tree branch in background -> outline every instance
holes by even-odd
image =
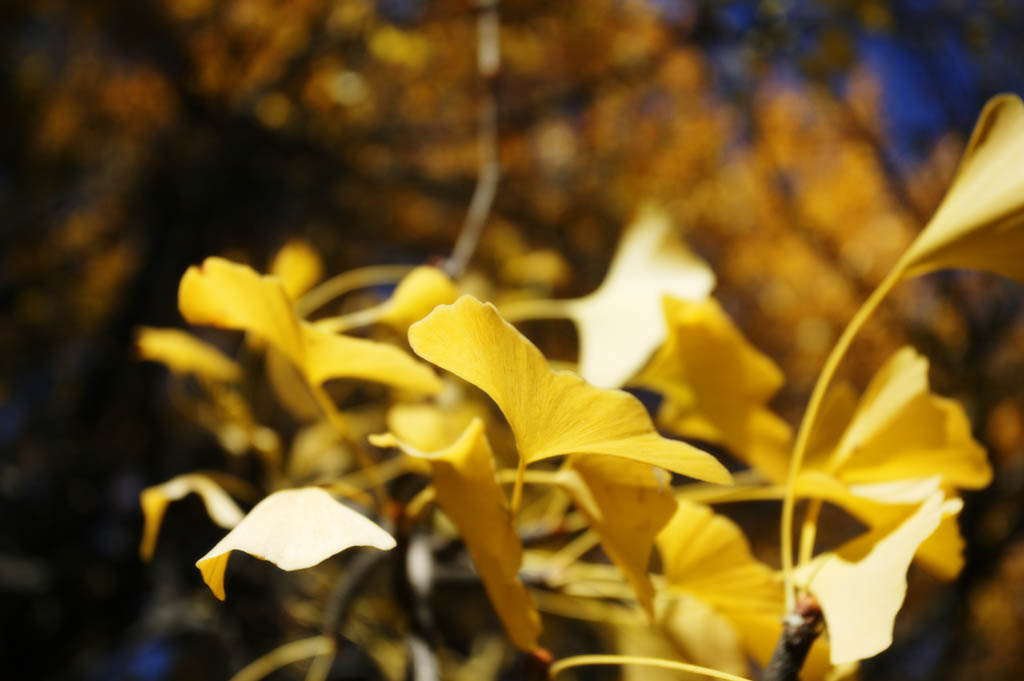
[[[498,11],[498,0],[480,0],[477,11],[477,57],[478,71],[483,83],[483,94],[478,125],[478,142],[479,166],[477,182],[465,218],[451,255],[444,269],[455,280],[463,274],[476,248],[494,200],[501,170],[498,152],[498,120],[497,83],[500,66],[500,25]]]
[[[821,608],[813,596],[807,595],[798,600],[792,611],[784,618],[782,633],[763,676],[764,681],[797,681],[810,648],[821,632],[824,624]]]

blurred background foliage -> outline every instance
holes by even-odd
[[[191,565],[219,536],[194,498],[171,510],[153,565],[138,563],[140,488],[188,470],[223,466],[218,443],[172,408],[164,368],[134,362],[131,333],[136,324],[179,325],[175,288],[184,269],[209,254],[224,254],[264,270],[271,254],[291,236],[303,236],[321,252],[331,272],[371,263],[421,263],[449,253],[475,182],[480,83],[476,73],[474,6],[465,0],[26,0],[0,8],[0,214],[0,368],[0,668],[44,679],[220,679],[281,641],[296,619],[280,598],[289,578],[252,563],[225,605],[214,603]],[[599,283],[622,227],[644,198],[662,201],[719,277],[716,295],[749,338],[784,368],[788,382],[773,405],[794,424],[832,341],[935,208],[951,178],[971,125],[985,100],[997,91],[1024,91],[1024,5],[1010,1],[608,0],[553,2],[506,0],[501,3],[500,145],[503,179],[474,267],[499,280],[527,284],[514,256],[545,249],[561,253],[570,267],[549,272],[558,296],[584,295]],[[1024,633],[1024,319],[1020,286],[986,275],[942,273],[902,285],[858,341],[844,371],[860,386],[899,343],[910,341],[931,358],[935,389],[963,400],[997,470],[993,487],[969,497],[962,523],[969,543],[966,572],[951,586],[917,579],[891,649],[863,667],[868,679],[1019,679]],[[765,560],[777,561],[777,511],[752,503],[728,511],[761,526],[754,547]],[[525,327],[551,357],[572,359],[573,328],[544,322]]]

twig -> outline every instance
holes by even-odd
[[[479,166],[477,182],[462,226],[451,255],[445,266],[446,273],[454,279],[459,278],[464,272],[475,251],[493,203],[501,171],[498,150],[498,119],[497,84],[500,67],[500,48],[498,0],[480,0],[477,10],[477,59],[478,71],[484,86],[478,128],[478,154]]]
[[[793,609],[784,619],[782,633],[763,676],[764,681],[796,681],[811,647],[823,628],[823,618],[821,608],[812,596],[805,596],[799,600]]]
[[[334,647],[329,651],[315,658],[306,676],[306,681],[324,681],[327,677],[336,655],[343,641],[340,631],[355,600],[362,590],[363,585],[370,578],[389,555],[386,551],[365,551],[357,554],[335,586],[328,599],[322,626],[322,637],[334,641]]]

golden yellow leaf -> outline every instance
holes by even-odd
[[[684,594],[706,604],[726,619],[735,630],[748,654],[762,665],[767,664],[781,633],[784,608],[782,585],[772,569],[755,559],[741,529],[728,518],[714,513],[705,506],[681,500],[675,512],[656,540],[666,581],[665,594]],[[827,646],[820,642],[812,649],[802,675],[805,679],[821,679],[827,666]]]
[[[899,351],[880,369],[855,407],[847,389],[834,390],[819,415],[810,455],[797,481],[797,495],[829,500],[859,518],[878,536],[902,523],[924,499],[940,488],[950,493],[957,488],[976,489],[989,484],[993,472],[982,447],[972,438],[968,419],[957,402],[930,393],[928,383],[928,362],[907,346]],[[962,543],[956,523],[948,518],[922,545],[917,556],[923,566],[941,579],[955,578],[963,566]]]
[[[521,459],[526,464],[563,454],[605,454],[639,461],[710,482],[729,483],[732,477],[714,457],[685,443],[666,439],[657,434],[643,405],[633,395],[620,391],[595,388],[572,373],[552,371],[540,351],[500,316],[493,305],[482,303],[468,295],[450,305],[440,306],[409,330],[409,340],[416,353],[482,389],[497,403],[512,427]]]
[[[539,286],[545,288],[550,288],[562,285],[569,281],[571,276],[571,268],[560,252],[550,249],[542,249],[507,255],[501,263],[501,279],[509,285],[514,286]]]
[[[307,242],[300,240],[292,240],[285,244],[275,255],[270,268],[270,273],[279,277],[289,298],[294,301],[307,291],[322,278],[324,270],[323,263],[319,255]]]
[[[828,627],[832,664],[843,664],[872,656],[884,650],[891,644],[894,620],[903,602],[906,591],[906,572],[919,546],[938,527],[944,513],[959,510],[959,499],[944,504],[943,492],[937,490],[908,518],[891,533],[876,544],[865,557],[854,563],[834,554],[825,554],[797,570],[797,581],[808,589],[820,603]]]
[[[571,496],[601,540],[602,547],[633,587],[639,603],[652,615],[654,591],[648,572],[648,565],[655,538],[674,512],[676,501],[666,481],[659,481],[650,465],[600,456],[570,456],[559,472],[561,485]]]
[[[416,449],[429,452],[447,448],[460,438],[472,421],[476,418],[487,419],[488,415],[486,407],[478,402],[460,399],[443,407],[438,405],[426,403],[402,403],[393,405],[387,412],[387,428],[397,439],[410,445]],[[421,458],[407,456],[406,461],[412,471],[429,476],[429,467]],[[446,389],[450,390],[455,386],[449,385]]]
[[[195,493],[200,496],[209,516],[217,525],[229,529],[238,524],[243,517],[243,512],[219,484],[208,476],[197,473],[179,475],[159,485],[146,488],[140,493],[140,500],[144,521],[143,537],[140,547],[140,557],[146,561],[150,560],[154,551],[160,527],[169,502],[181,499],[191,493]]]
[[[492,452],[480,419],[474,418],[458,440],[446,448],[431,452],[423,452],[389,434],[369,436],[374,445],[399,447],[407,455],[424,459],[429,464],[438,502],[458,529],[474,561],[491,601],[515,645],[526,651],[536,648],[541,627],[540,618],[525,588],[517,576],[522,557],[522,546],[508,509],[505,494],[496,481]]]
[[[291,571],[310,567],[343,550],[355,546],[368,546],[383,550],[394,549],[395,541],[387,532],[359,513],[338,502],[325,491],[316,486],[275,492],[262,500],[230,532],[196,563],[206,583],[217,598],[224,600],[224,576],[231,551],[239,550],[273,563],[283,570]]]
[[[934,216],[905,254],[898,265],[904,276],[915,276],[943,268],[969,268],[989,271],[1024,281],[1024,169],[1021,164],[1024,153],[1024,104],[1017,95],[1003,94],[991,99],[984,108],[975,127],[952,185]]]
[[[241,373],[240,366],[214,346],[201,340],[186,332],[177,329],[167,328],[139,327],[137,331],[136,346],[140,358],[163,363],[176,374],[193,374],[213,380],[227,382],[237,380]]]
[[[448,408],[444,408],[431,404],[420,403],[412,404],[396,404],[389,409],[387,415],[387,424],[389,431],[402,441],[421,451],[436,451],[447,448],[460,438],[475,417],[484,417],[483,409],[478,408],[473,402],[460,401]]]
[[[851,420],[829,457],[827,469],[848,483],[885,482],[899,479],[928,477],[941,473],[945,485],[976,490],[990,483],[992,472],[984,450],[971,436],[969,423],[961,407],[956,402],[933,395],[929,392],[927,360],[909,347],[903,347],[881,368],[864,393]]]
[[[659,391],[665,397],[658,415],[659,424],[682,435],[722,445],[773,480],[784,479],[788,464],[789,426],[764,406],[783,383],[782,373],[774,363],[746,340],[714,299],[689,301],[666,296],[663,300],[664,315],[668,326],[668,337],[633,383]]]
[[[248,331],[271,343],[291,360],[311,384],[319,384],[331,378],[355,378],[373,381],[430,394],[439,392],[442,384],[430,368],[415,360],[399,348],[381,343],[327,333],[297,318],[281,281],[275,276],[260,276],[249,267],[211,256],[200,267],[192,266],[185,272],[179,288],[179,307],[183,316],[191,323]]]
[[[391,326],[404,335],[410,325],[426,316],[438,305],[451,303],[458,297],[458,291],[453,283],[441,269],[429,266],[421,266],[416,268],[401,280],[389,300],[384,303],[379,320]]]
[[[585,297],[566,302],[568,314],[580,329],[580,373],[588,382],[600,387],[613,388],[622,386],[643,366],[666,337],[667,329],[661,303],[662,295],[669,295],[692,300],[700,300],[709,294],[715,283],[713,272],[674,235],[671,220],[664,210],[653,205],[643,207],[625,233],[604,280],[597,290]]]
[[[726,612],[733,610],[775,613],[782,613],[782,591],[773,570],[753,557],[748,543],[740,528],[728,518],[714,513],[708,507],[681,500],[673,516],[656,539],[662,559],[663,572],[670,588],[685,592]]]
[[[848,560],[858,560],[867,554],[871,548],[908,518],[918,506],[939,488],[940,476],[934,478],[914,481],[902,481],[902,491],[897,495],[892,488],[870,498],[863,486],[854,485],[837,494],[836,488],[828,483],[814,482],[817,490],[828,490],[821,496],[845,508],[869,527],[869,531],[846,543],[834,552]],[[963,552],[964,544],[955,515],[945,514],[935,531],[920,545],[914,559],[936,577],[945,580],[952,580],[959,574],[964,564]]]
[[[817,470],[806,470],[796,479],[796,495],[801,498],[821,499],[836,505],[848,512],[871,529],[858,540],[864,548],[863,554],[880,539],[902,523],[933,493],[941,488],[942,479],[940,475],[869,485],[848,485],[832,475]],[[942,579],[954,579],[963,567],[963,544],[955,519],[945,517],[938,528],[920,547],[915,557],[930,573]],[[849,552],[858,544],[851,541]]]

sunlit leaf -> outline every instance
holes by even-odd
[[[649,465],[600,456],[570,456],[560,471],[563,486],[586,517],[591,528],[598,534],[605,552],[621,570],[636,592],[638,602],[652,615],[654,591],[648,572],[648,566],[655,538],[674,512],[676,501],[664,479],[659,481]]]
[[[849,391],[841,386],[828,397],[818,419],[810,454],[797,481],[797,494],[826,500],[843,508],[868,525],[876,535],[898,525],[937,489],[976,489],[989,484],[993,473],[983,448],[973,439],[967,418],[958,402],[931,394],[928,384],[928,362],[908,346],[897,352],[878,372],[855,407]],[[953,579],[963,566],[962,543],[955,520],[944,519],[938,532],[924,542],[916,555],[923,566],[939,578]]]
[[[991,481],[992,472],[984,450],[971,436],[969,423],[959,403],[930,394],[928,383],[928,361],[910,348],[904,346],[878,372],[863,395],[851,420],[829,457],[827,467],[847,483],[886,482],[899,479],[928,477],[941,473],[945,484],[960,488],[975,489],[983,487]]]
[[[640,461],[711,482],[728,483],[732,477],[713,456],[682,442],[665,439],[656,432],[642,403],[626,392],[595,388],[572,373],[552,371],[540,351],[500,316],[494,306],[465,295],[453,304],[441,306],[410,328],[409,337],[413,349],[424,358],[479,387],[496,402],[512,426],[520,456],[526,464],[563,454],[605,454]]]
[[[663,300],[664,314],[668,327],[668,337],[633,383],[661,392],[665,398],[658,414],[658,423],[681,435],[720,444],[773,479],[784,479],[788,462],[789,426],[764,406],[783,383],[782,373],[774,363],[746,340],[714,299],[688,301],[667,296]]]
[[[522,557],[522,545],[514,527],[504,493],[495,478],[493,455],[480,419],[473,419],[459,439],[447,448],[431,452],[423,452],[389,434],[369,437],[376,446],[397,446],[408,455],[425,459],[429,464],[438,502],[458,529],[476,565],[489,597],[515,645],[524,650],[535,649],[541,626],[539,615],[517,575]]]
[[[380,321],[388,324],[404,335],[407,331],[409,326],[429,314],[437,305],[451,303],[458,297],[458,290],[444,272],[435,267],[422,266],[416,268],[402,279],[389,300],[384,304],[381,312]]]
[[[285,244],[275,255],[270,268],[270,274],[279,277],[289,298],[295,300],[322,279],[324,270],[323,263],[319,255],[307,242],[299,240],[292,240]]]
[[[908,479],[880,485],[848,485],[832,475],[817,470],[806,470],[796,479],[796,495],[801,498],[821,499],[841,507],[871,529],[860,538],[861,543],[868,548],[907,519],[922,502],[943,486],[940,474],[927,478]],[[934,576],[947,580],[955,578],[963,566],[963,544],[955,518],[943,518],[938,530],[925,540],[914,557]]]
[[[670,588],[687,592],[703,601],[727,611],[734,609],[767,612],[782,612],[782,591],[772,569],[753,558],[748,542],[739,527],[726,517],[714,513],[707,507],[680,500],[678,507],[669,522],[657,537],[657,545],[661,554],[663,570]]]
[[[419,450],[429,452],[447,448],[460,438],[470,424],[475,418],[484,416],[483,410],[473,403],[466,401],[460,401],[448,408],[443,408],[433,404],[397,404],[388,409],[387,420],[388,429],[400,440]]]
[[[387,411],[387,428],[399,440],[421,451],[430,452],[448,448],[459,439],[475,418],[488,419],[487,407],[479,402],[459,399],[443,406],[427,403],[395,404]],[[429,475],[429,469],[424,461],[417,457],[408,457],[407,462],[412,470]],[[453,386],[448,386],[445,390],[451,390]]]
[[[931,479],[912,481],[901,481],[903,490],[898,496],[890,489],[872,499],[866,496],[864,486],[853,485],[846,496],[835,496],[835,488],[816,479],[814,484],[817,490],[828,489],[822,496],[846,509],[869,527],[869,531],[844,544],[836,553],[847,560],[858,560],[867,554],[874,545],[893,531],[913,513],[919,505],[939,488],[939,475]],[[945,513],[936,530],[918,547],[914,560],[936,577],[946,580],[952,580],[960,573],[964,564],[964,544],[955,515]]]
[[[190,267],[183,276],[179,289],[179,309],[188,322],[248,331],[271,343],[296,365],[311,384],[318,384],[332,378],[355,378],[369,380],[425,393],[439,393],[442,384],[432,371],[395,346],[328,333],[298,319],[280,280],[273,276],[260,276],[249,267],[211,256],[199,267]]]
[[[1024,137],[1024,104],[1017,95],[1001,94],[990,100],[981,113],[953,182],[937,212],[903,257],[899,265],[905,276],[914,276],[942,268],[969,268],[989,271],[1024,281]]]
[[[368,546],[383,550],[393,549],[396,541],[384,530],[362,515],[338,502],[322,489],[315,487],[277,491],[261,501],[243,518],[241,522],[196,563],[205,581],[217,598],[224,600],[224,576],[231,551],[239,550],[273,563],[283,570],[291,571],[310,567],[343,550],[355,546]]]
[[[186,332],[177,329],[167,328],[139,327],[136,339],[137,352],[142,359],[160,362],[176,373],[183,374],[193,374],[213,380],[229,382],[237,380],[241,373],[240,366],[214,346],[201,340]]]
[[[641,369],[668,334],[661,301],[663,294],[691,300],[700,300],[709,294],[714,285],[714,275],[708,266],[691,252],[673,233],[673,226],[668,216],[662,209],[649,205],[643,208],[625,233],[603,282],[596,291],[585,297],[567,303],[568,314],[578,326],[580,338],[580,374],[589,382],[600,387],[620,387]]]
[[[918,547],[938,527],[944,512],[955,513],[959,508],[960,500],[944,503],[943,492],[937,491],[897,528],[873,547],[867,555],[857,562],[850,562],[835,554],[824,554],[798,571],[797,579],[816,597],[822,608],[828,629],[831,647],[831,661],[835,664],[842,664],[873,656],[891,645],[895,617],[903,602],[906,591],[906,572]]]
[[[169,503],[183,498],[191,493],[197,494],[202,500],[209,516],[217,525],[229,529],[237,525],[242,519],[244,514],[223,488],[207,475],[195,473],[178,476],[161,484],[144,489],[139,496],[144,520],[143,538],[140,547],[140,557],[147,562],[152,557],[163,518]]]
[[[714,513],[707,507],[680,499],[677,510],[656,539],[666,580],[666,594],[683,594],[708,605],[727,620],[738,634],[746,651],[762,665],[767,664],[781,633],[784,606],[782,584],[772,569],[754,558],[748,542],[741,529],[730,519]],[[808,679],[821,678],[827,662],[827,646],[819,642],[812,650],[804,669],[804,677]]]

